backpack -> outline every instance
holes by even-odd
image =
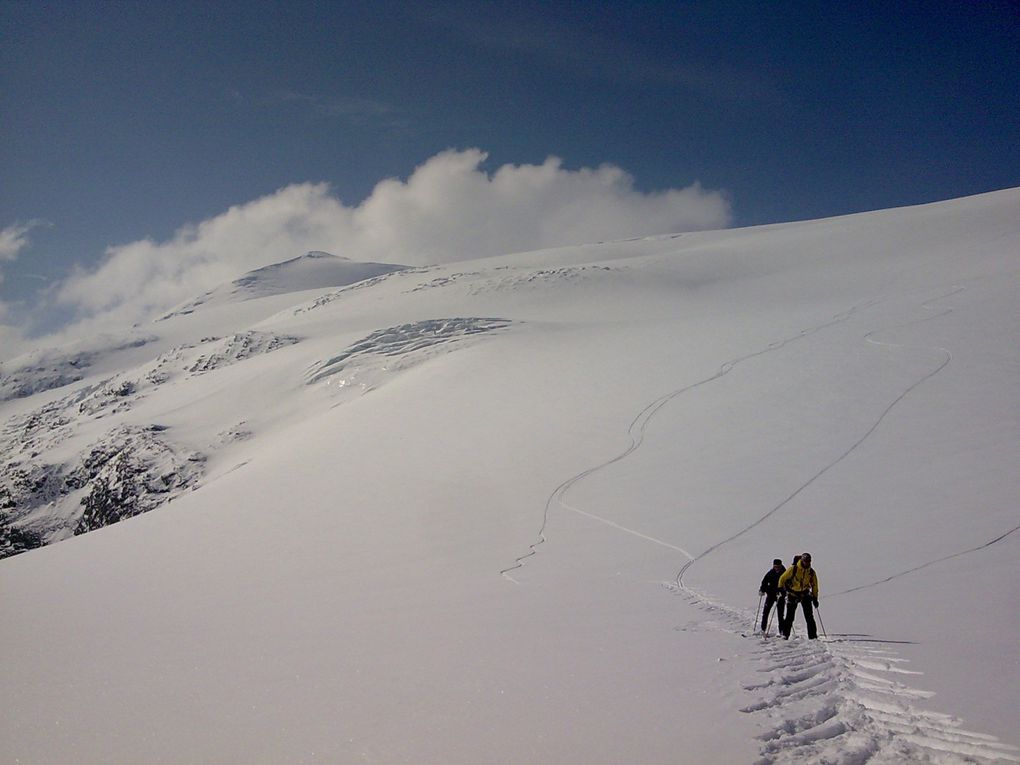
[[[801,597],[805,594],[817,590],[817,578],[814,569],[810,568],[805,572],[803,568],[798,565],[786,584],[787,592],[795,597]]]

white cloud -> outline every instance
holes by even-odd
[[[20,354],[30,349],[33,344],[27,337],[23,328],[12,322],[14,313],[11,303],[0,300],[0,369],[2,369],[3,362]]]
[[[15,326],[3,323],[5,318],[6,311],[3,303],[0,300],[0,365],[8,359],[13,358],[28,350],[29,346],[20,329]]]
[[[13,261],[30,243],[28,234],[32,229],[45,223],[39,220],[35,220],[25,223],[16,223],[0,230],[0,263]],[[23,330],[9,322],[14,312],[9,302],[0,299],[0,360],[16,355],[26,349],[27,344]],[[4,282],[4,271],[0,267],[0,285]]]
[[[334,235],[334,230],[348,214],[324,184],[302,184],[289,186],[271,195],[234,207],[200,224],[183,226],[165,243],[146,239],[108,248],[105,259],[97,270],[77,270],[59,290],[58,300],[86,314],[116,312],[127,321],[135,321],[238,276],[245,271],[300,254]]]
[[[695,186],[652,193],[636,191],[631,176],[610,164],[594,169],[568,170],[554,157],[539,165],[505,165],[491,174],[482,169],[487,154],[473,150],[441,152],[417,168],[407,180],[385,179],[359,206],[348,207],[336,198],[326,184],[297,184],[231,209],[199,224],[184,226],[168,241],[142,240],[110,248],[97,270],[75,272],[58,291],[58,302],[75,310],[81,318],[101,316],[119,324],[133,323],[251,270],[317,249],[358,260],[424,265],[554,246],[687,230],[724,227],[730,223],[730,206],[724,195]]]
[[[44,225],[43,221],[35,220],[25,223],[15,223],[0,230],[0,261],[13,261],[29,243],[28,233],[37,226]],[[3,274],[0,270],[0,284],[3,280]]]

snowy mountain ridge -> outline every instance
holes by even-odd
[[[574,763],[1020,763],[1015,734],[1020,680],[1017,483],[1020,310],[1020,190],[812,222],[589,245],[414,269],[394,268],[336,285],[276,274],[355,265],[312,254],[255,272],[256,300],[237,284],[143,329],[153,339],[77,382],[1,402],[0,516],[8,558],[0,562],[0,585],[15,619],[3,621],[0,679],[17,700],[0,731],[20,761]],[[790,642],[755,634],[758,583],[772,560],[811,550],[821,585],[822,641],[806,641],[800,616]]]
[[[367,279],[407,268],[398,264],[365,263],[319,251],[312,251],[301,256],[279,263],[269,265],[249,272],[229,283],[208,292],[175,308],[156,321],[162,321],[177,315],[186,315],[204,306],[256,299],[276,295],[348,285]]]

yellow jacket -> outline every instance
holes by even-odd
[[[779,579],[778,586],[781,589],[785,588],[791,592],[798,595],[810,591],[813,598],[817,599],[819,595],[818,580],[815,571],[811,568],[804,569],[799,562],[794,566],[792,566],[783,573]]]

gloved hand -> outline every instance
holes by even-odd
[[[813,598],[812,599],[813,607],[818,608],[819,604],[817,597]]]

